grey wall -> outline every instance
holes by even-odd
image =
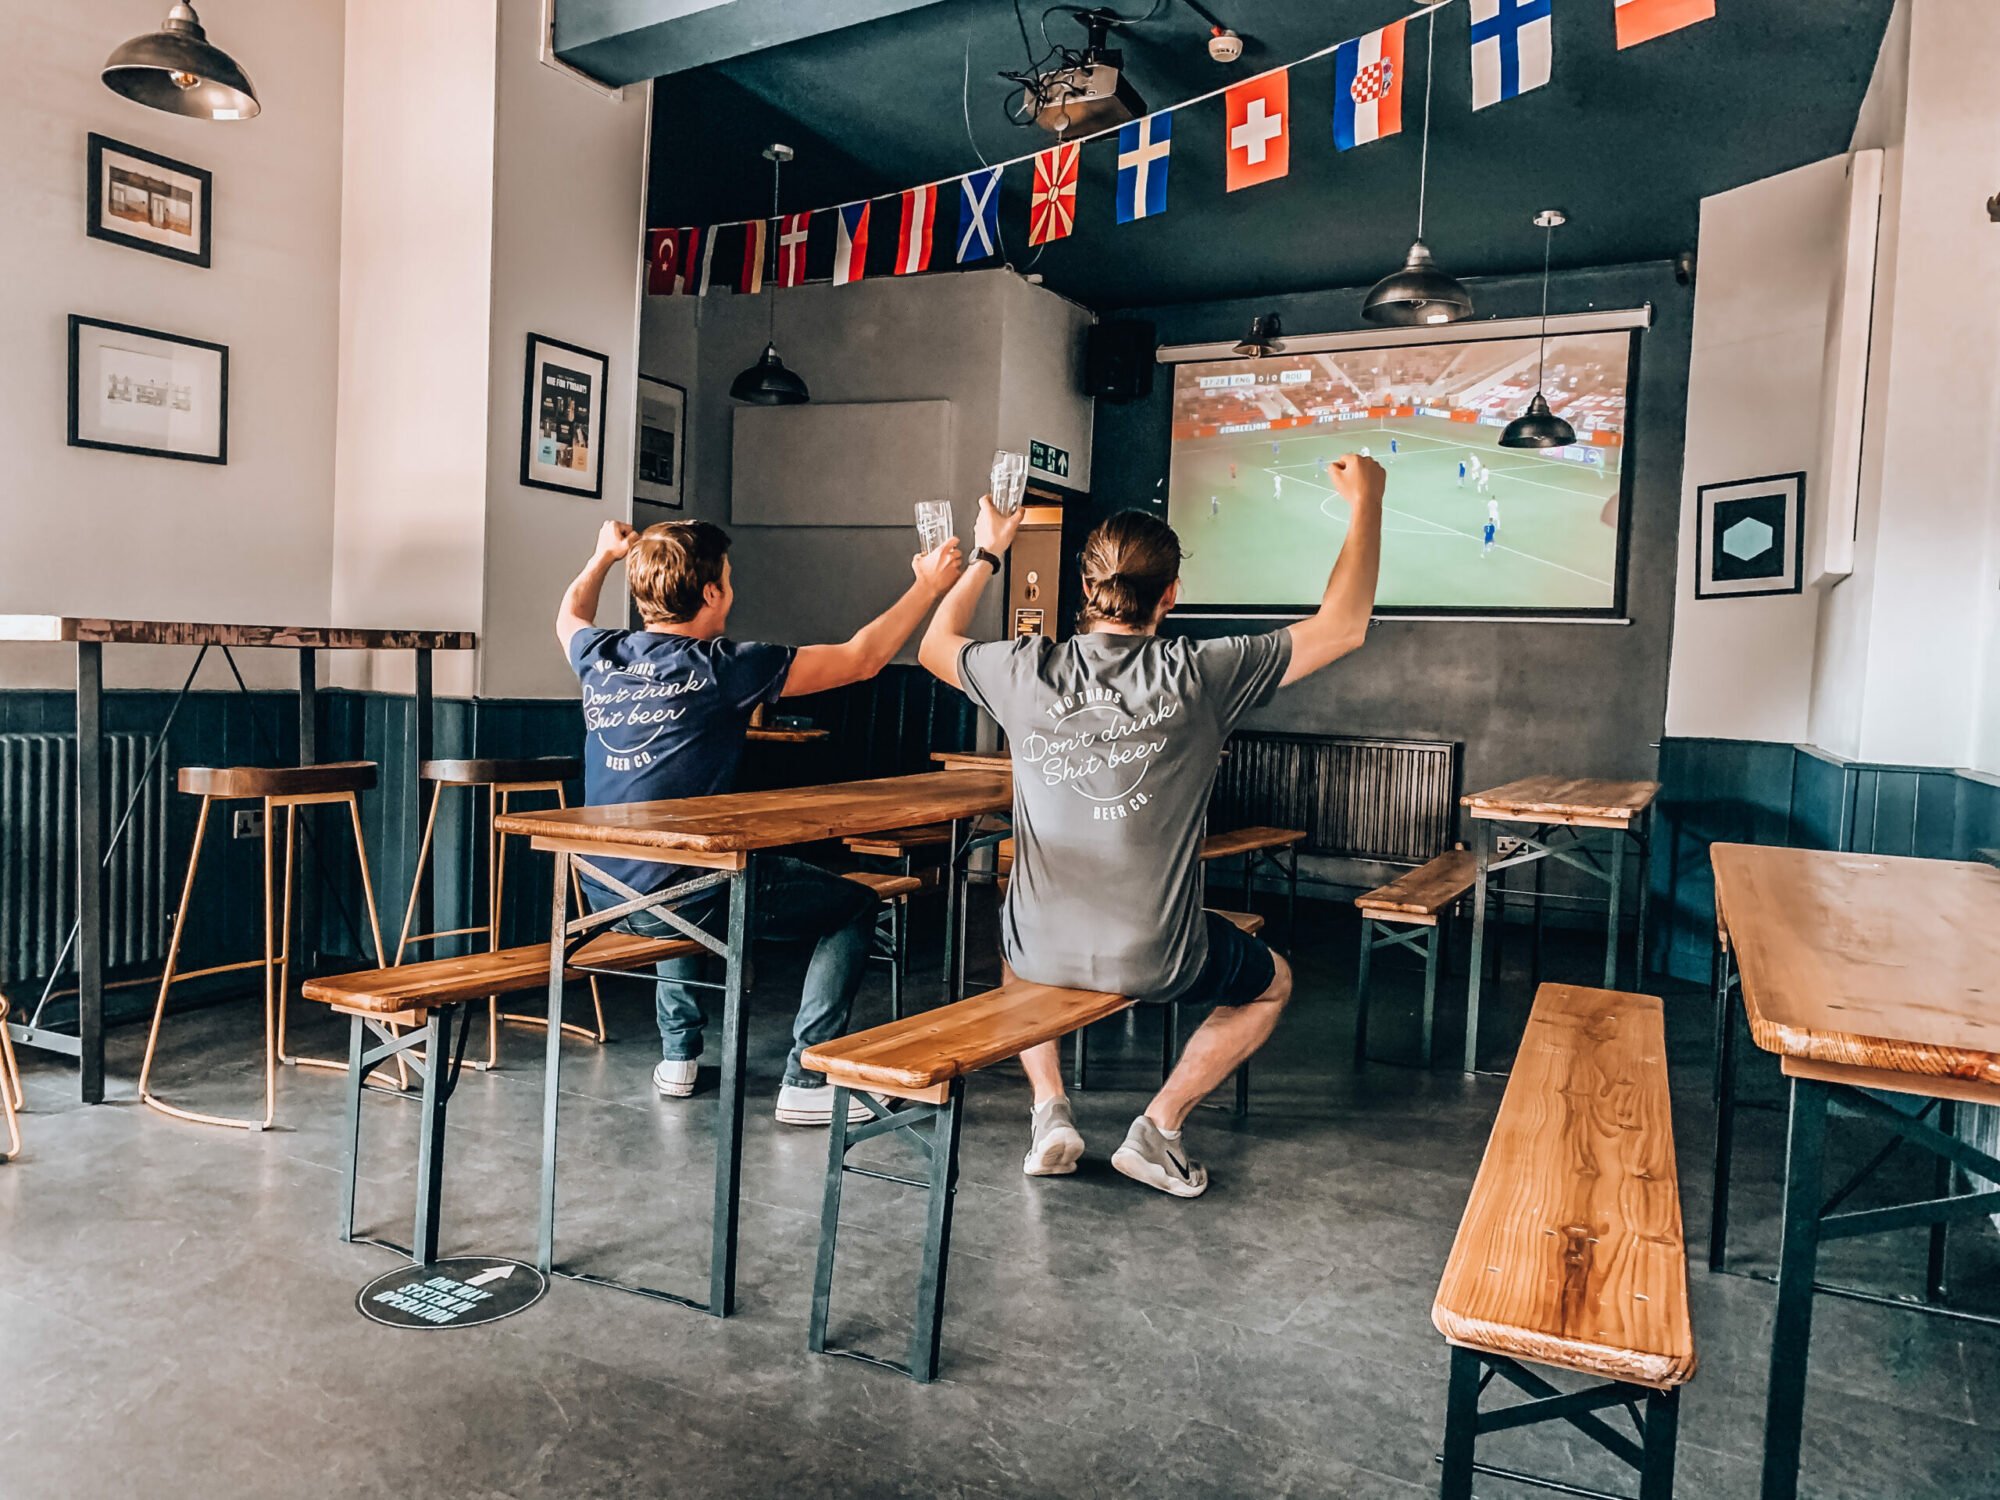
[[[1550,293],[1552,312],[1654,306],[1654,326],[1641,337],[1627,453],[1632,492],[1626,625],[1381,621],[1361,651],[1283,693],[1245,726],[1293,732],[1438,738],[1463,742],[1465,785],[1475,789],[1536,772],[1615,777],[1653,777],[1663,720],[1672,618],[1692,296],[1662,263],[1559,274]],[[1096,465],[1091,498],[1094,516],[1126,507],[1165,508],[1153,496],[1168,463],[1172,378],[1162,366],[1149,399],[1124,406],[1099,403],[1093,443]],[[1240,337],[1254,313],[1277,310],[1291,334],[1359,328],[1361,289],[1145,310],[1164,345]],[[1476,282],[1472,290],[1481,317],[1533,316],[1539,309],[1539,284],[1531,278]],[[1189,632],[1246,627],[1187,621]]]

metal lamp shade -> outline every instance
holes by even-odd
[[[809,389],[799,376],[785,367],[774,346],[769,343],[756,363],[739,374],[731,384],[730,399],[753,404],[771,406],[804,404],[810,401]]]
[[[1473,310],[1472,299],[1464,285],[1438,268],[1427,246],[1420,240],[1413,243],[1403,267],[1380,281],[1369,291],[1363,305],[1363,315],[1372,322],[1400,326],[1449,324],[1470,316]]]
[[[1254,315],[1251,327],[1244,340],[1233,346],[1233,353],[1247,357],[1258,357],[1282,353],[1285,347],[1281,339],[1282,326],[1278,313]]]
[[[1576,433],[1569,423],[1552,412],[1542,392],[1538,390],[1523,414],[1508,425],[1498,440],[1498,445],[1505,448],[1540,449],[1568,446],[1576,441]]]
[[[158,31],[135,37],[116,48],[105,62],[101,75],[106,87],[141,104],[177,115],[216,120],[251,119],[262,109],[249,78],[229,55],[208,42],[192,6],[176,3]]]

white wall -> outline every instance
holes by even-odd
[[[0,139],[6,150],[5,273],[0,280],[0,411],[7,413],[5,477],[0,483],[0,611],[301,624],[329,618],[341,166],[342,0],[208,0],[202,15],[211,36],[244,64],[267,107],[251,122],[206,122],[171,116],[117,97],[97,79],[106,54],[126,38],[159,26],[160,0],[94,0],[88,4],[11,4],[6,11],[11,68],[0,96]],[[229,462],[221,467],[66,446],[66,315],[74,312],[200,337],[230,347]],[[85,236],[86,137],[92,130],[213,172],[212,265],[205,270]],[[0,687],[65,685],[72,679],[68,648],[0,646]],[[177,684],[188,667],[187,652],[131,648],[107,652],[106,673],[113,686]],[[296,669],[289,654],[246,652],[239,658],[256,683],[289,684]]]
[[[1690,368],[1673,646],[1666,715],[1668,735],[1794,742],[1807,739],[1819,597],[1815,594],[1696,599],[1697,498],[1699,486],[1813,468],[1816,460],[1823,350],[1829,300],[1841,260],[1847,159],[1839,156],[1703,200]]]

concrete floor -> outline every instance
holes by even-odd
[[[354,1293],[395,1258],[335,1239],[340,1078],[302,1070],[283,1077],[278,1131],[254,1137],[169,1121],[132,1102],[142,1031],[121,1029],[112,1044],[113,1104],[77,1108],[72,1073],[28,1055],[27,1153],[0,1173],[0,1496],[564,1495],[1414,1497],[1434,1492],[1447,1360],[1428,1310],[1503,1081],[1348,1063],[1354,930],[1348,912],[1308,905],[1299,997],[1256,1071],[1252,1118],[1201,1113],[1188,1137],[1215,1184],[1194,1204],[1153,1196],[1110,1171],[1105,1160],[1146,1095],[1159,1047],[1152,1013],[1105,1024],[1092,1035],[1097,1086],[1076,1105],[1092,1153],[1073,1179],[1023,1180],[1026,1097],[1017,1073],[998,1069],[970,1087],[940,1383],[930,1387],[804,1350],[824,1137],[770,1120],[796,964],[773,950],[754,1006],[738,1316],[725,1322],[613,1291],[561,1280],[526,1314],[484,1328],[420,1333],[382,1329],[356,1314]],[[1842,1300],[1820,1299],[1810,1381],[1804,1493],[1827,1498],[2000,1496],[2000,1332]],[[560,1258],[692,1293],[703,1286],[714,1092],[665,1103],[646,1086],[656,1051],[645,989],[611,985],[612,1046],[566,1049]],[[541,1078],[539,1034],[513,1030],[502,1072],[467,1075],[452,1106],[444,1251],[532,1257]],[[1773,1289],[1752,1279],[1707,1274],[1696,1253],[1691,1287],[1702,1369],[1683,1400],[1679,1495],[1754,1495]],[[834,1311],[836,1335],[899,1352],[913,1286],[920,1194],[850,1178]],[[170,1032],[163,1090],[213,1107],[249,1106],[256,1090],[253,1008],[231,1005],[191,1016]],[[1667,990],[1688,1242],[1705,1245],[1710,1118],[1705,1000],[1684,987]],[[414,1107],[368,1101],[362,1222],[397,1241],[407,1238]],[[1771,1267],[1782,1115],[1745,1115],[1736,1244],[1746,1269]],[[1547,1427],[1482,1444],[1482,1458],[1624,1490],[1625,1475],[1586,1443]],[[1921,1282],[1922,1236],[1915,1233],[1836,1247],[1822,1274],[1900,1292]],[[1982,1226],[1953,1247],[1960,1293],[1996,1285],[1996,1236]],[[1377,1045],[1407,1046],[1412,976],[1391,971],[1378,992]],[[1512,974],[1487,1036],[1517,1036],[1529,983]],[[1593,950],[1558,941],[1550,971],[1587,981]],[[879,977],[862,998],[861,1022],[887,1014]],[[1534,1493],[1482,1478],[1481,1497]],[[1841,1126],[1842,1160],[1870,1148]],[[1776,1075],[1756,1058],[1752,1079],[1770,1094]]]

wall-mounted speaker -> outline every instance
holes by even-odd
[[[1087,335],[1085,366],[1085,395],[1115,403],[1126,403],[1146,397],[1152,390],[1157,334],[1153,322],[1134,319],[1108,319],[1091,326]]]

